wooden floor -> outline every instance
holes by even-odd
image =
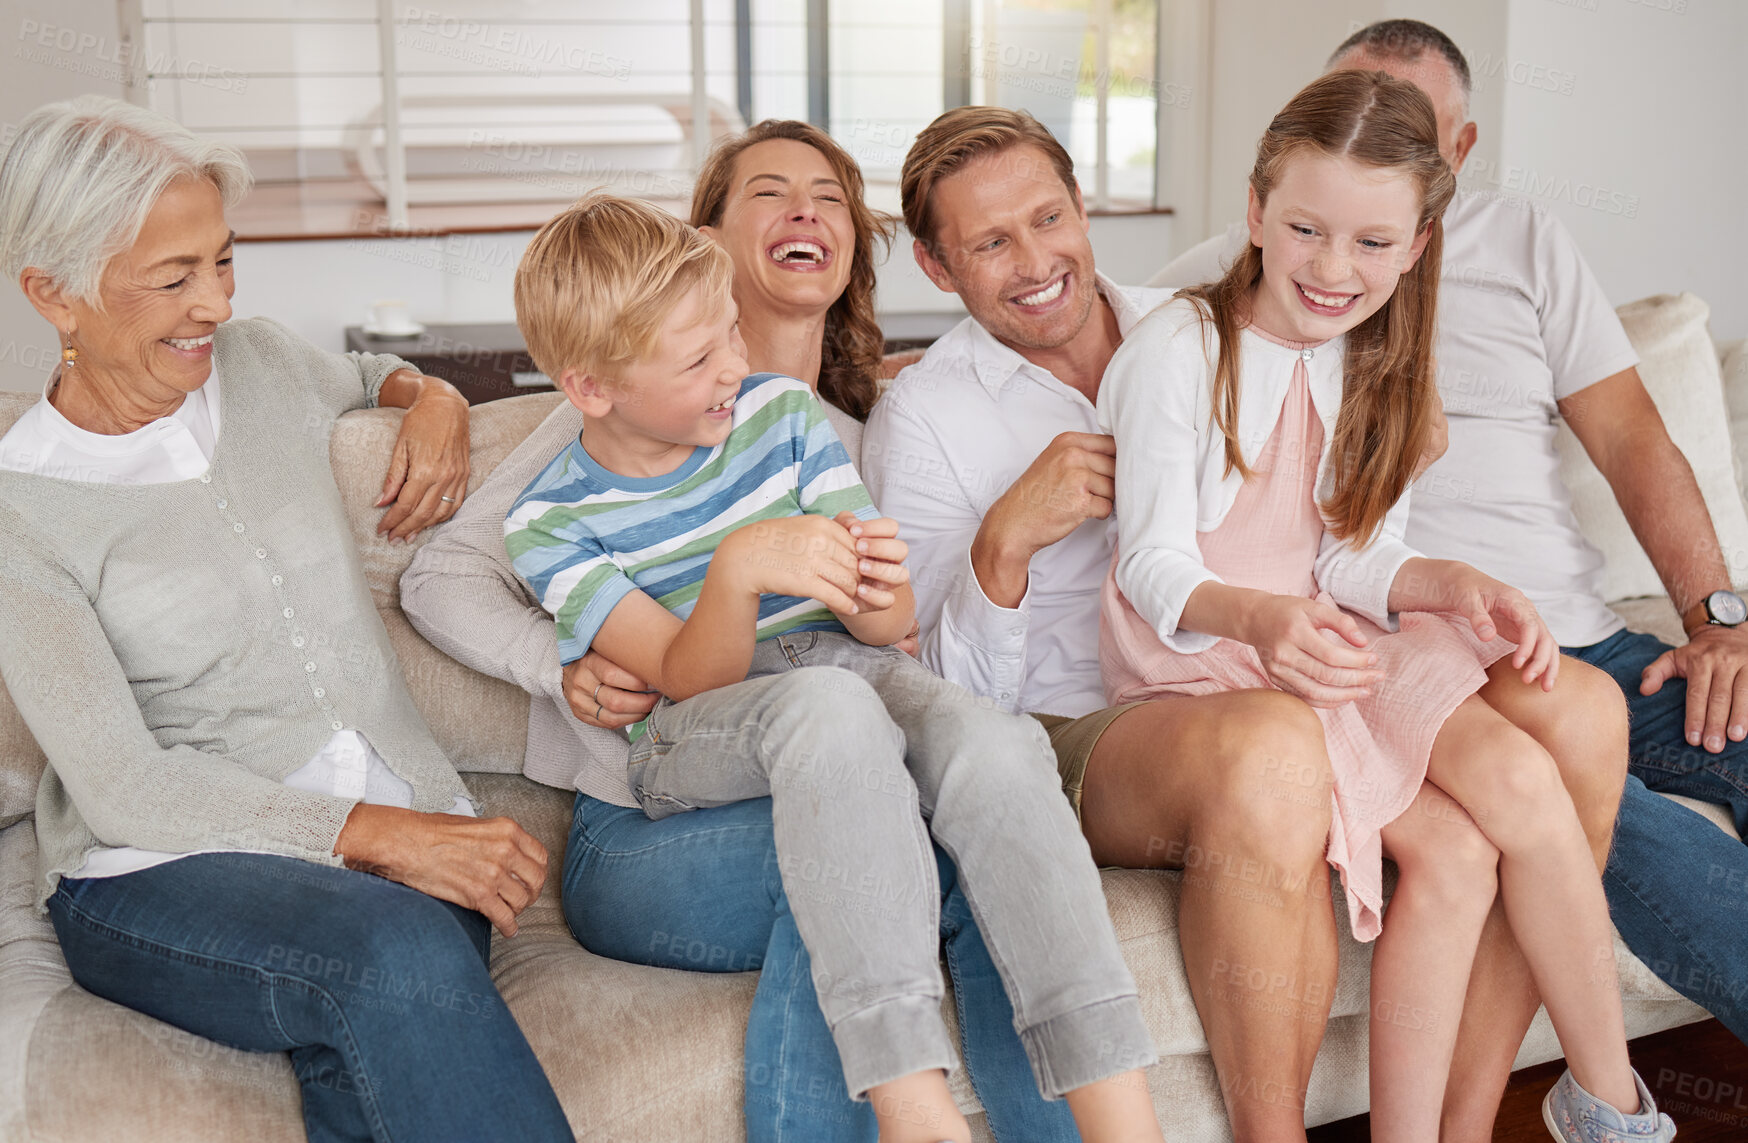
[[[1679,1143],[1741,1143],[1748,1140],[1748,1049],[1714,1019],[1637,1039],[1631,1044],[1632,1060],[1662,1109],[1677,1123]],[[1540,1101],[1565,1068],[1563,1062],[1557,1061],[1515,1072],[1502,1104],[1494,1135],[1494,1143],[1546,1143],[1551,1138],[1541,1119]],[[1368,1117],[1361,1116],[1309,1130],[1309,1143],[1369,1143]]]

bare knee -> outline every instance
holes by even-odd
[[[1613,677],[1582,661],[1563,657],[1555,690],[1544,693],[1539,685],[1526,686],[1511,676],[1489,686],[1486,696],[1491,705],[1540,743],[1560,764],[1576,797],[1584,789],[1612,787],[1617,796],[1627,771],[1628,713],[1625,696]]]
[[[1265,778],[1277,780],[1283,776],[1295,783],[1329,782],[1329,766],[1323,725],[1315,710],[1301,699],[1277,690],[1253,690],[1230,695],[1208,748],[1214,762],[1225,765],[1248,765]]]
[[[1553,756],[1588,837],[1605,845],[1611,833],[1628,771],[1628,714],[1624,694],[1611,676],[1585,663],[1570,659],[1562,664],[1562,672],[1553,695],[1561,697],[1555,727],[1543,744]]]
[[[1442,914],[1477,922],[1485,917],[1497,894],[1500,851],[1455,800],[1437,790],[1424,792],[1392,829],[1390,853],[1399,870],[1398,894],[1411,885],[1415,901]]]
[[[1481,830],[1506,853],[1542,848],[1570,828],[1576,816],[1555,760],[1538,742],[1512,727],[1502,726],[1498,731],[1475,736],[1470,743],[1470,761],[1464,798]]]
[[[1207,800],[1195,815],[1192,835],[1212,846],[1223,846],[1268,868],[1296,875],[1322,867],[1330,821],[1331,774],[1322,725],[1314,711],[1299,699],[1277,692],[1248,692],[1224,717],[1200,764],[1207,765],[1215,778],[1206,786]]]
[[[1223,709],[1217,727],[1200,749],[1206,764],[1219,774],[1234,801],[1252,800],[1327,805],[1332,776],[1322,724],[1314,710],[1300,699],[1282,692],[1257,690],[1230,696],[1232,701]]]

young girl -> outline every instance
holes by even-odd
[[[1594,858],[1548,748],[1556,718],[1597,727],[1593,748],[1625,750],[1624,713],[1615,687],[1572,664],[1558,693],[1559,649],[1523,595],[1463,564],[1425,559],[1402,543],[1409,488],[1439,400],[1431,361],[1443,215],[1455,180],[1438,151],[1434,110],[1421,91],[1378,72],[1339,71],[1310,84],[1275,119],[1259,145],[1248,209],[1252,243],[1220,282],[1183,292],[1137,325],[1108,368],[1097,403],[1101,424],[1116,436],[1120,545],[1105,587],[1100,651],[1110,702],[1270,687],[1298,695],[1319,713],[1334,780],[1329,860],[1343,875],[1354,935],[1379,942],[1372,961],[1371,1054],[1373,1138],[1434,1139],[1474,951],[1497,890],[1571,1065],[1543,1105],[1548,1128],[1563,1140],[1669,1139],[1675,1131],[1628,1064],[1607,909]],[[1381,857],[1396,861],[1401,878],[1382,926]]]

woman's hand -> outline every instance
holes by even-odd
[[[392,504],[376,528],[391,541],[407,541],[426,527],[447,520],[457,510],[466,493],[469,474],[469,408],[466,399],[446,382],[403,370],[392,375],[383,385],[379,405],[407,408],[377,508]]]
[[[541,844],[509,818],[482,819],[361,803],[353,807],[333,849],[348,868],[373,873],[440,899],[482,912],[505,937],[516,935],[516,916],[536,899],[546,878],[548,854]]]
[[[566,699],[576,717],[588,725],[615,730],[634,724],[647,716],[661,697],[651,689],[646,681],[623,669],[598,652],[591,651],[563,668],[563,688]]]
[[[1334,708],[1366,696],[1383,675],[1356,620],[1332,604],[1295,596],[1255,593],[1262,597],[1249,604],[1239,624],[1239,639],[1256,649],[1265,672],[1275,685],[1316,707]]]

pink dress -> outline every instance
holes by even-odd
[[[1333,709],[1315,708],[1323,723],[1333,774],[1333,810],[1327,857],[1343,877],[1352,931],[1362,942],[1375,939],[1381,930],[1381,829],[1407,810],[1424,779],[1434,737],[1456,707],[1486,682],[1485,668],[1515,648],[1508,640],[1480,641],[1462,616],[1418,612],[1400,614],[1400,632],[1390,633],[1355,615],[1386,675],[1368,698]],[[1213,531],[1198,533],[1202,563],[1227,584],[1333,602],[1314,580],[1313,569],[1325,527],[1314,497],[1324,429],[1312,402],[1306,365],[1296,358],[1293,378],[1277,425],[1227,515]],[[1224,638],[1201,653],[1185,654],[1168,649],[1117,588],[1114,560],[1102,590],[1100,656],[1107,697],[1113,705],[1171,694],[1203,694],[1274,687],[1253,647]],[[1253,327],[1251,331],[1296,350],[1316,346],[1272,338]]]

